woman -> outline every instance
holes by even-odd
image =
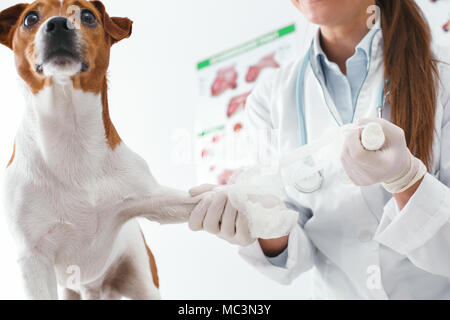
[[[300,213],[299,224],[287,237],[272,240],[251,239],[244,215],[236,212],[222,192],[208,193],[190,216],[190,225],[193,230],[206,230],[242,247],[241,253],[245,259],[271,278],[287,285],[300,274],[314,267],[313,277],[315,298],[350,299],[450,299],[450,176],[450,66],[440,61],[450,61],[442,57],[437,60],[431,48],[430,30],[420,10],[413,0],[291,0],[308,20],[320,27],[307,56],[279,71],[255,90],[247,103],[247,127],[277,131],[281,154],[288,152],[332,129],[348,123],[363,125],[376,120],[382,127],[387,140],[379,151],[368,151],[361,145],[361,129],[354,129],[346,136],[339,169],[345,171],[354,184],[343,183],[339,172],[325,168],[321,187],[309,193],[290,185],[285,185],[286,203]],[[380,9],[381,19],[378,25],[370,26],[374,5]],[[213,190],[213,186],[202,186],[190,191],[193,196]],[[299,112],[303,112],[304,122],[297,121]],[[381,107],[384,120],[376,119]],[[380,87],[385,93],[380,106]]]

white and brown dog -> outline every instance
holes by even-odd
[[[197,201],[186,194],[160,186],[152,176],[146,163],[122,142],[109,117],[107,93],[107,74],[111,45],[131,35],[132,23],[129,19],[109,17],[101,1],[71,0],[40,0],[30,4],[20,4],[0,12],[0,42],[14,51],[17,69],[26,91],[26,104],[24,117],[16,137],[13,156],[7,168],[4,192],[8,220],[19,249],[19,260],[28,297],[32,299],[58,299],[58,284],[64,289],[65,297],[71,299],[115,299],[123,297],[134,299],[159,299],[158,277],[154,258],[147,246],[135,217],[142,216],[161,223],[174,223],[185,222]],[[74,281],[73,276],[78,269],[80,281]]]

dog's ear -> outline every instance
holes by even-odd
[[[13,37],[15,30],[17,26],[18,20],[24,11],[28,6],[28,4],[19,4],[4,10],[0,12],[0,43],[6,46],[12,50],[12,45]]]
[[[114,44],[122,40],[131,36],[132,30],[132,26],[133,22],[128,18],[110,17],[107,13],[103,4],[101,1],[92,1],[92,3],[99,11],[102,17],[103,21],[103,25],[106,32],[111,38],[113,44]]]

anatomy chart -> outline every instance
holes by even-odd
[[[298,44],[299,40],[295,25],[291,25],[267,34],[221,53],[198,63],[199,99],[196,111],[196,122],[195,126],[197,175],[198,182],[205,183],[226,184],[235,169],[246,165],[243,155],[246,151],[246,140],[241,130],[244,129],[244,112],[246,101],[256,84],[263,78],[298,56],[299,52]]]

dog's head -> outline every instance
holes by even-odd
[[[19,4],[0,12],[0,43],[8,47],[14,51],[18,71],[20,75],[27,83],[34,93],[39,92],[45,85],[54,81],[71,79],[75,87],[90,91],[100,91],[108,68],[111,46],[121,40],[130,36],[132,28],[132,21],[126,18],[109,17],[103,4],[99,1],[73,0],[39,0],[29,4]]]

